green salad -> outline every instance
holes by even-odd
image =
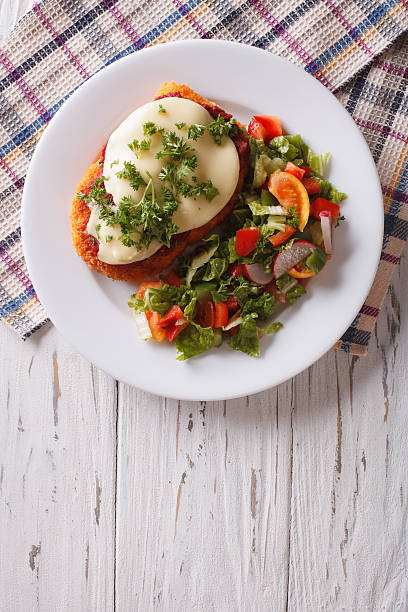
[[[347,196],[339,191],[324,177],[330,154],[315,155],[299,135],[283,135],[279,119],[265,116],[252,118],[246,130],[248,141],[248,166],[243,189],[229,218],[211,235],[197,245],[191,253],[182,255],[160,281],[143,282],[129,300],[129,307],[133,310],[141,338],[175,343],[178,360],[184,360],[219,346],[226,341],[230,348],[254,357],[260,356],[260,341],[263,336],[277,333],[283,325],[273,317],[278,304],[289,306],[306,293],[307,279],[319,274],[332,255],[332,230],[342,220],[339,203]]]

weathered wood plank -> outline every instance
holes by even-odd
[[[24,343],[2,325],[0,331],[0,509],[0,608],[7,610],[109,610],[113,608],[114,547],[116,457],[116,384],[110,377],[96,370],[68,346],[54,329],[41,331]]]
[[[287,594],[289,481],[291,445],[290,408],[291,404],[291,383],[269,392],[232,402],[198,403],[167,401],[144,394],[120,384],[118,432],[117,578],[116,587],[118,609],[157,610],[246,610],[255,605],[260,609],[285,610]]]
[[[407,519],[407,418],[408,396],[406,366],[408,359],[408,307],[405,296],[408,261],[406,256],[395,276],[392,288],[378,322],[378,330],[367,357],[359,360],[340,353],[331,353],[312,368],[311,373],[298,376],[296,380],[296,402],[293,421],[294,433],[293,478],[291,520],[291,548],[289,609],[294,611],[315,610],[377,610],[392,611],[408,609],[407,550],[406,535]]]

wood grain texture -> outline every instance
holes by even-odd
[[[44,330],[24,344],[10,331],[2,326],[0,340],[0,369],[1,373],[0,398],[0,610],[56,610],[111,609],[113,601],[116,468],[116,383],[106,375],[100,373],[63,343],[54,329]]]
[[[225,402],[192,403],[161,399],[117,382],[82,359],[50,325],[23,344],[10,330],[0,325],[0,612],[110,611],[291,612],[405,612],[408,608],[407,532],[408,308],[406,297],[408,262],[404,256],[388,295],[367,357],[359,359],[332,351],[306,371],[277,388],[246,398]],[[0,37],[33,2],[28,0],[0,0]]]

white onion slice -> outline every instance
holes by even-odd
[[[326,254],[332,254],[332,216],[330,211],[320,211],[320,217],[322,232],[323,240]]]
[[[146,316],[144,312],[139,313],[135,313],[134,317],[135,319],[136,328],[138,332],[139,336],[142,340],[147,340],[152,338],[152,333]]]
[[[222,328],[225,332],[239,325],[243,322],[243,320],[241,316],[241,309],[235,313],[233,314],[227,323],[227,325]]]

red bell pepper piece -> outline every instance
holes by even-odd
[[[259,237],[259,227],[248,227],[237,231],[236,234],[236,251],[237,255],[242,256],[246,256],[253,251],[255,247]]]
[[[310,203],[310,214],[319,219],[321,211],[327,211],[331,213],[333,222],[337,221],[340,211],[340,206],[323,198],[318,198]]]
[[[163,317],[159,319],[158,324],[161,327],[165,327],[178,321],[179,319],[184,318],[183,310],[177,305],[173,305],[170,309]]]
[[[305,165],[301,165],[298,167],[304,170],[304,176],[305,178],[309,177],[311,172],[311,168],[309,166]]]
[[[289,161],[284,171],[290,174],[291,174],[300,180],[302,180],[303,177],[305,173],[305,170],[301,167],[296,166],[296,165]]]
[[[302,182],[306,190],[309,195],[316,194],[320,192],[320,185],[318,180],[314,177],[307,177],[309,178],[304,178]]]
[[[174,322],[167,326],[165,330],[166,338],[171,342],[175,339],[178,334],[189,325],[189,321],[184,321],[183,323],[178,325],[176,322]]]
[[[228,318],[228,307],[226,302],[222,302],[218,303],[215,303],[215,308],[214,327],[217,328],[223,327],[227,324]]]
[[[289,225],[286,225],[285,231],[280,231],[276,234],[272,236],[268,237],[268,239],[271,243],[272,245],[276,247],[284,242],[294,234],[296,230],[295,228]]]

